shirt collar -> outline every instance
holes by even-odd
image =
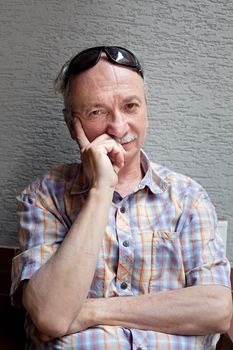
[[[164,193],[168,188],[169,184],[163,177],[159,175],[155,168],[156,168],[155,164],[150,162],[148,157],[145,152],[141,148],[141,164],[144,174],[145,174],[135,191],[140,190],[147,186],[154,194]],[[89,189],[88,185],[88,181],[84,173],[82,164],[78,164],[76,174],[72,183],[69,189],[71,194],[81,194],[87,192]]]
[[[142,150],[141,151],[141,165],[145,175],[141,181],[138,186],[138,189],[142,189],[146,186],[155,194],[163,193],[164,192],[168,189],[169,185],[168,181],[166,181],[163,177],[159,175],[158,171],[156,169],[156,164],[152,163],[149,159],[146,153]]]

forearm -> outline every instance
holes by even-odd
[[[100,324],[112,325],[129,328],[134,328],[157,331],[171,334],[194,335],[199,335],[217,333],[226,331],[231,317],[231,294],[229,289],[221,286],[196,286],[173,291],[163,292],[159,292],[154,295],[150,294],[131,297],[117,297],[105,299],[93,299],[85,304],[83,309],[72,326],[69,331],[74,332],[81,329]]]
[[[112,198],[112,190],[107,190],[99,191],[92,189],[89,194],[87,201],[76,219],[57,252],[49,259],[47,263],[36,272],[25,286],[23,296],[23,302],[33,321],[40,330],[47,334],[56,336],[63,335],[68,327],[78,313],[87,295],[94,273],[101,243],[105,230]]]

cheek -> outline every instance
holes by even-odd
[[[139,135],[140,135],[144,138],[146,134],[148,126],[148,120],[146,116],[144,118],[144,116],[142,117],[138,120],[136,125],[135,126]]]

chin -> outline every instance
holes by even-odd
[[[126,151],[125,160],[126,164],[127,163],[133,160],[135,160],[138,156],[140,159],[140,149],[138,149],[127,147],[129,148],[124,147],[125,151]]]

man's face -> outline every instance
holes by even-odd
[[[69,103],[71,111],[71,118],[79,117],[87,138],[91,142],[100,135],[107,134],[118,142],[122,144],[126,152],[125,162],[140,158],[140,148],[144,141],[146,133],[147,123],[147,112],[143,80],[137,73],[130,69],[125,68],[112,64],[103,58],[93,67],[85,71],[74,77],[70,84]],[[72,123],[67,123],[74,136],[74,130],[72,130]]]

